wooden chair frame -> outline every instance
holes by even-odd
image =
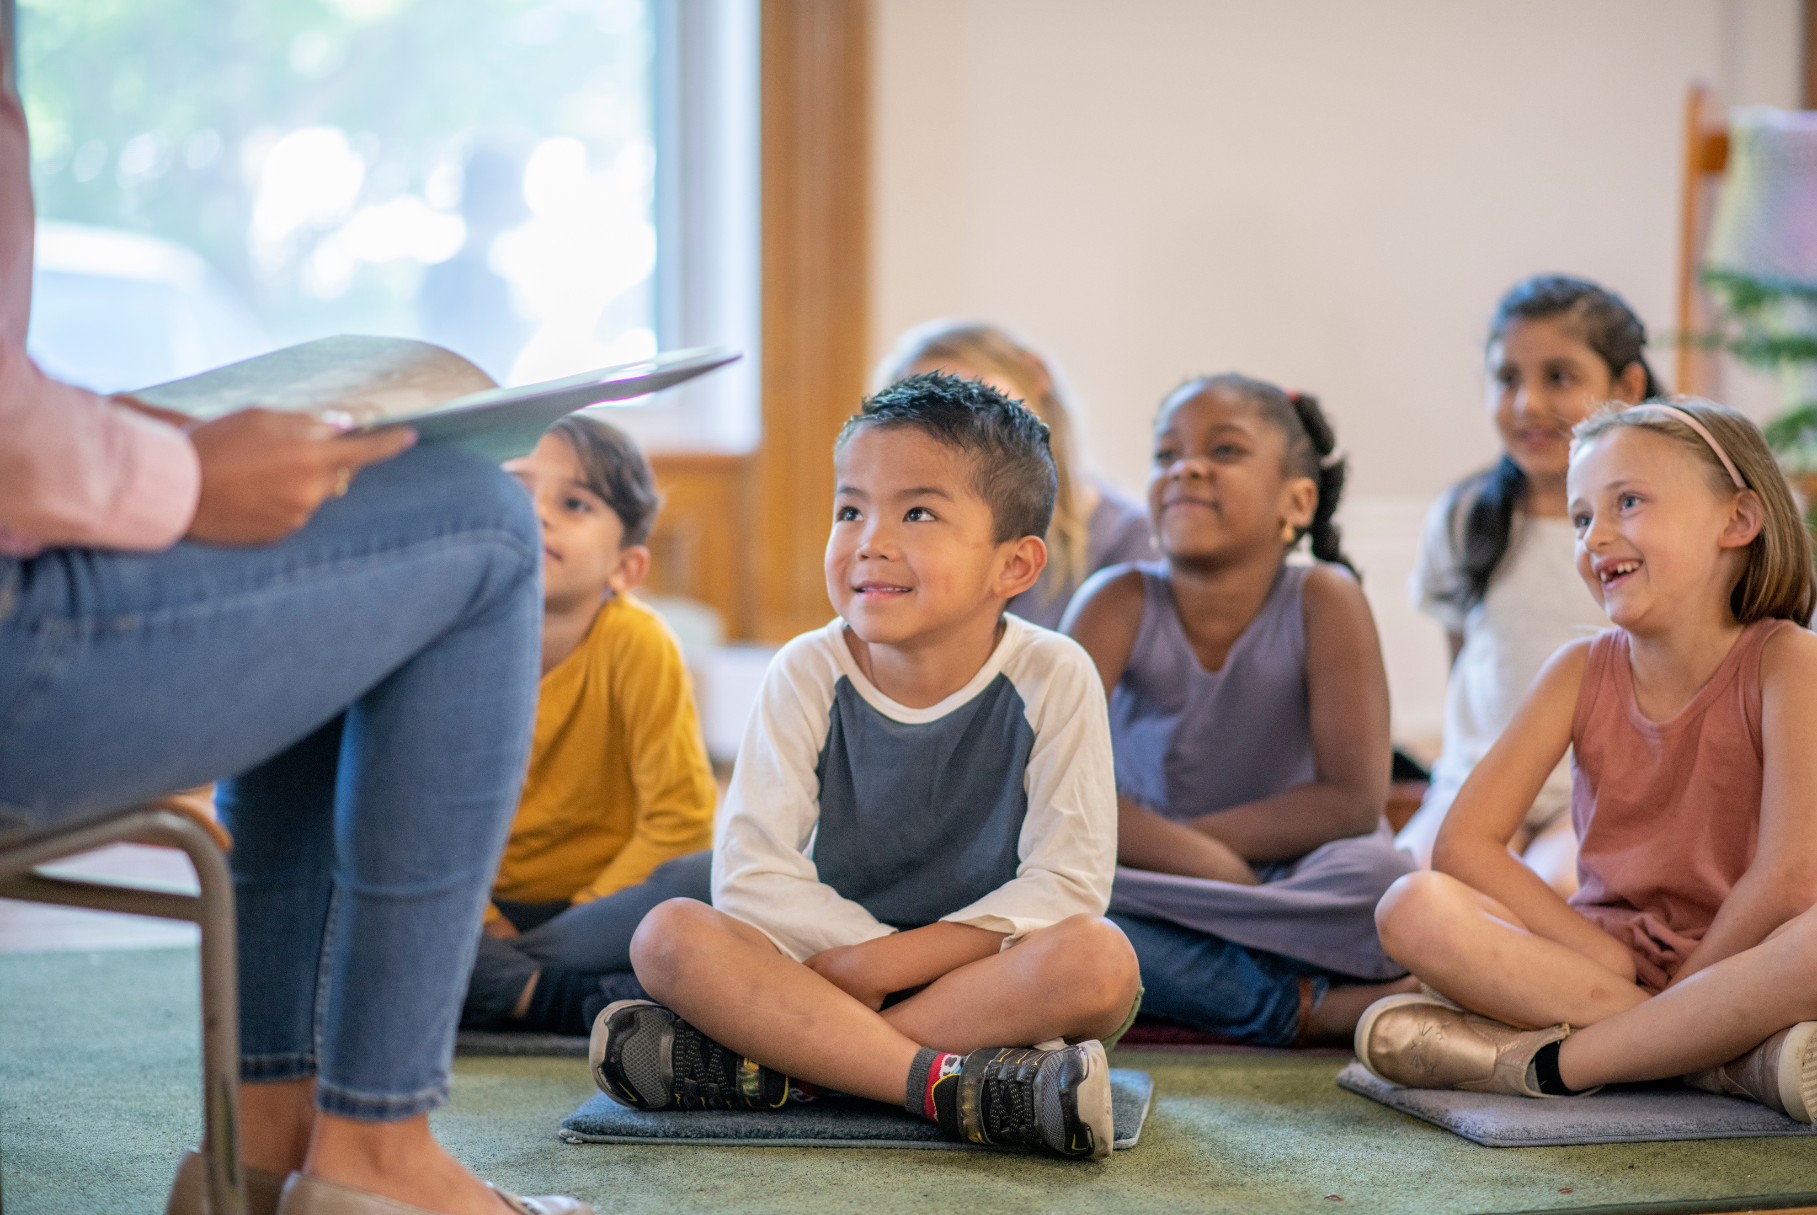
[[[207,1164],[207,1188],[212,1215],[246,1215],[245,1183],[239,1156],[237,1101],[239,1060],[236,935],[233,887],[225,855],[226,836],[216,824],[155,803],[137,806],[105,818],[34,831],[0,840],[0,897],[191,921],[201,928],[201,1008],[204,1087],[203,1153]],[[188,854],[199,880],[200,894],[188,895],[44,874],[37,867],[106,845],[125,842],[175,847]]]

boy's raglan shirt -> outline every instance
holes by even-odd
[[[744,738],[718,831],[713,867],[713,905],[763,931],[794,960],[944,919],[1008,934],[1006,944],[1073,914],[1105,912],[1115,869],[1117,808],[1106,707],[1098,673],[1083,649],[1070,639],[1006,615],[1004,634],[986,664],[965,687],[929,709],[910,709],[883,695],[860,671],[846,643],[842,619],[790,641],[772,662]]]

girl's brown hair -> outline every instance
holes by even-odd
[[[1759,533],[1749,545],[1746,566],[1730,597],[1731,610],[1742,625],[1769,618],[1787,619],[1807,628],[1817,602],[1817,582],[1814,578],[1812,543],[1787,483],[1760,430],[1745,415],[1725,406],[1699,398],[1675,398],[1668,403],[1697,419],[1726,451],[1747,487],[1761,500],[1765,517]],[[1652,402],[1630,407],[1610,406],[1585,419],[1573,431],[1577,447],[1619,428],[1645,429],[1673,440],[1693,452],[1703,464],[1708,485],[1720,497],[1727,498],[1738,492],[1715,451],[1693,429],[1660,410],[1647,408]]]
[[[559,435],[571,447],[582,469],[586,486],[613,510],[622,524],[621,548],[644,544],[649,536],[662,502],[648,461],[632,439],[620,429],[596,417],[575,412],[552,425],[547,433]]]
[[[1015,388],[1021,402],[1048,426],[1050,451],[1058,481],[1051,525],[1045,538],[1051,555],[1049,593],[1057,596],[1083,581],[1088,572],[1089,515],[1083,508],[1089,496],[1077,446],[1076,419],[1057,367],[1030,346],[997,326],[975,321],[936,320],[906,331],[873,373],[871,388],[873,394],[908,375],[917,364],[948,361],[1002,380]]]

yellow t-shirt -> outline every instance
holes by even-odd
[[[660,863],[711,846],[716,789],[702,740],[688,672],[676,638],[649,607],[617,594],[602,606],[582,644],[542,679],[530,762],[519,806],[493,889],[496,898],[528,902],[589,901],[643,881]]]

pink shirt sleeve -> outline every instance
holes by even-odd
[[[30,308],[33,219],[26,127],[18,99],[9,89],[0,87],[0,556],[28,556],[53,545],[160,551],[181,539],[193,519],[200,486],[199,464],[193,446],[180,430],[117,405],[106,398],[43,376],[23,350]]]

